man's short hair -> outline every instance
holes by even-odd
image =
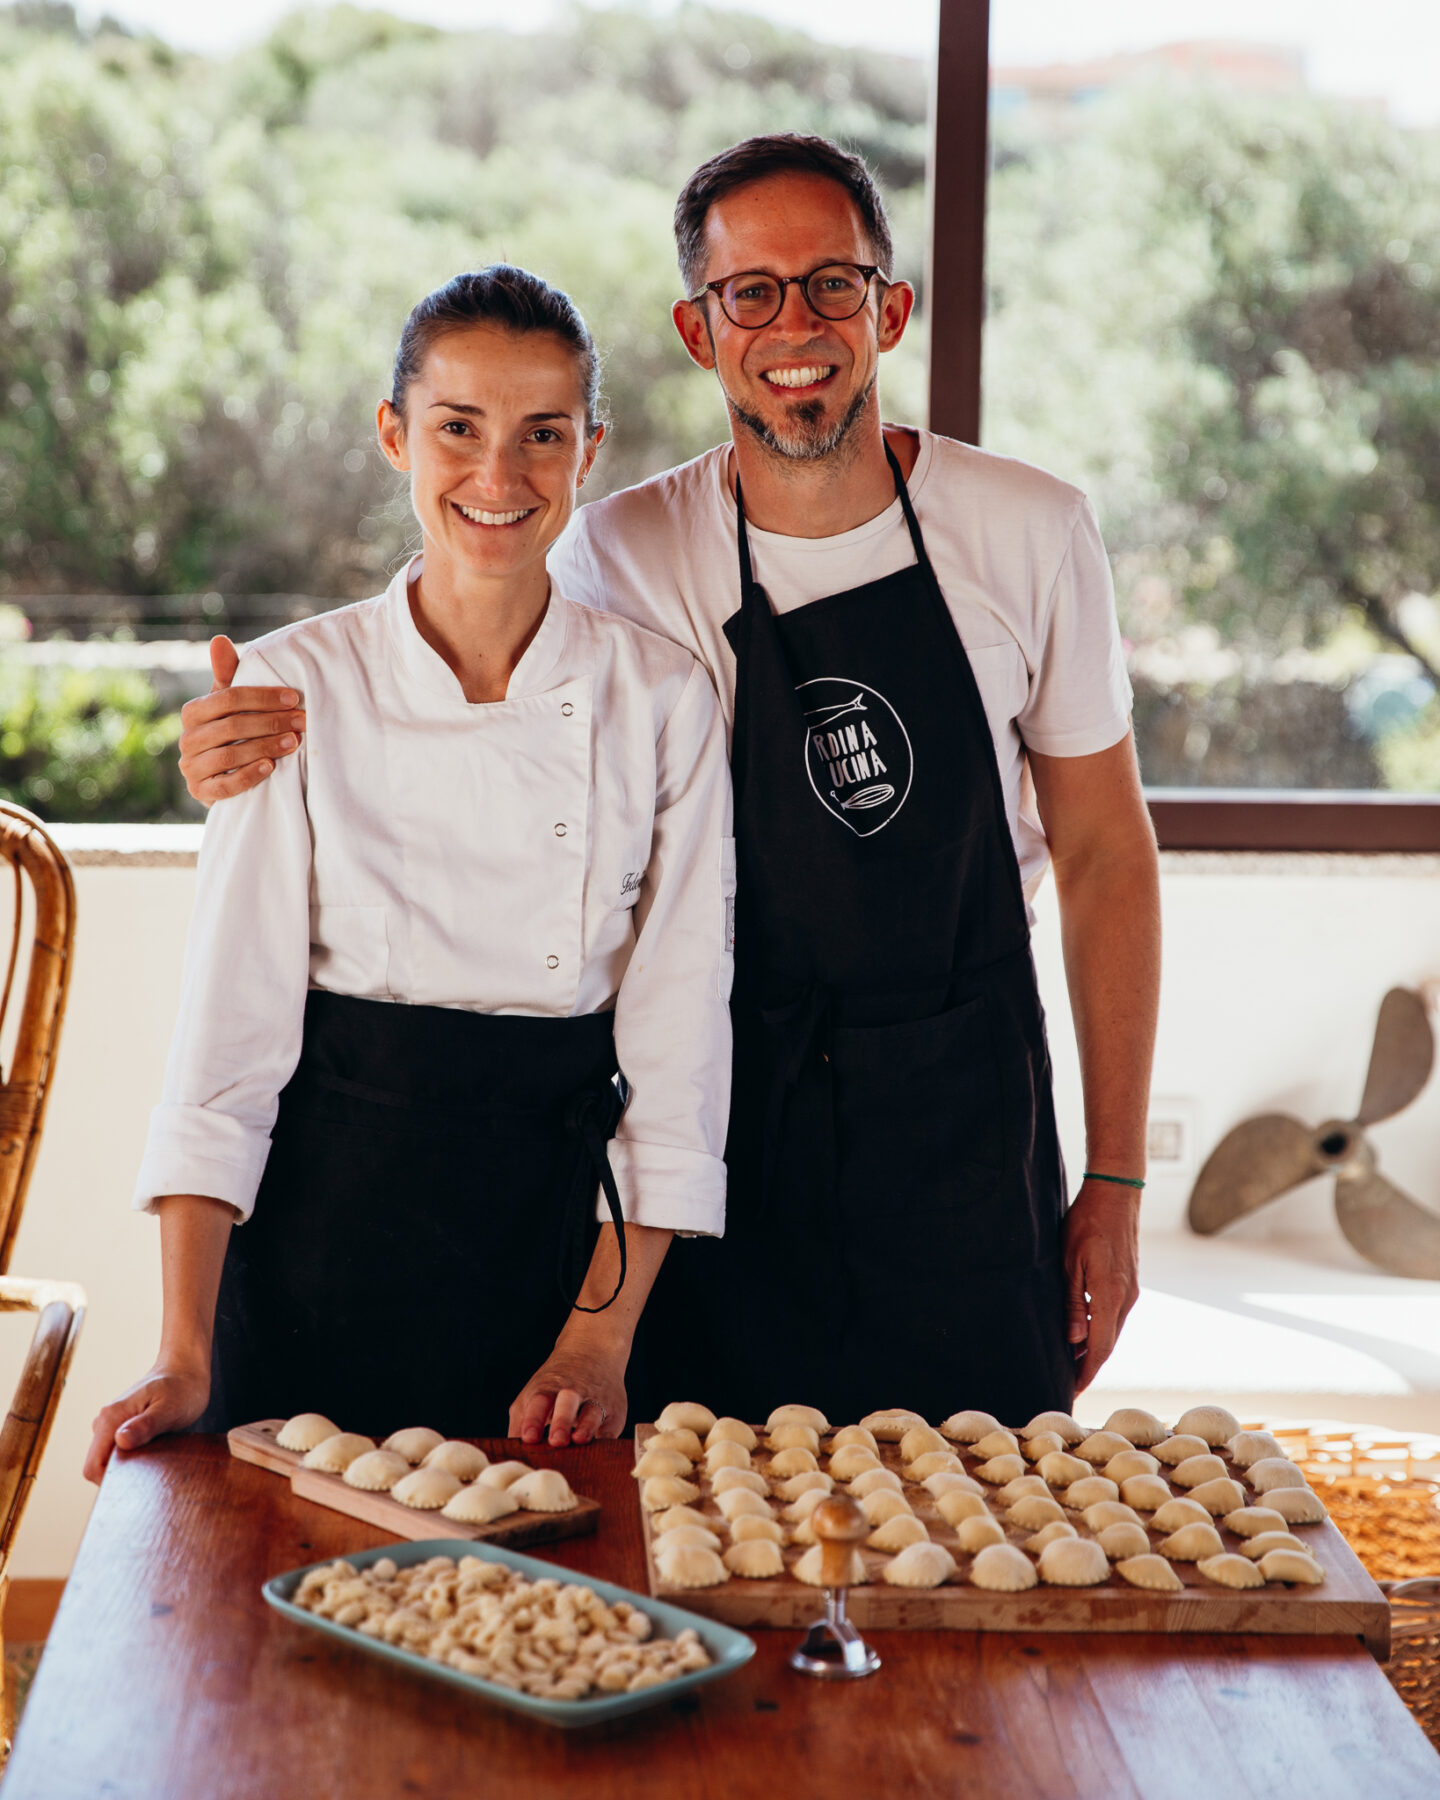
[[[678,261],[687,297],[700,291],[705,263],[705,229],[710,209],[727,194],[743,186],[774,175],[796,173],[819,175],[843,187],[859,212],[874,259],[887,278],[893,271],[893,243],[883,201],[864,161],[825,138],[794,133],[778,133],[751,137],[713,156],[692,174],[677,199],[674,222]]]

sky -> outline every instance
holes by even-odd
[[[1399,123],[1440,126],[1440,0],[1238,0],[1060,0],[992,0],[992,60],[1015,64],[1073,60],[1193,37],[1230,37],[1302,48],[1311,85],[1323,92],[1384,99]],[[927,57],[934,39],[938,0],[823,0],[728,0],[732,10],[754,12],[833,41]],[[292,7],[292,0],[227,0],[224,6],[197,4],[197,0],[105,0],[79,7],[91,19],[103,10],[133,26],[149,28],[174,44],[219,53],[255,40]],[[518,25],[516,0],[388,0],[384,10],[450,27]],[[559,0],[525,0],[523,25],[542,25],[559,11]],[[671,11],[675,0],[649,0],[655,12]]]

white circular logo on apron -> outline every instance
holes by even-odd
[[[823,676],[796,687],[806,722],[806,768],[813,790],[828,811],[861,838],[876,834],[894,818],[908,797],[913,775],[913,755],[910,741],[899,715],[883,695],[865,683]]]

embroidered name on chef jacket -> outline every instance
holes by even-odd
[[[910,739],[897,712],[884,696],[867,684],[838,677],[820,677],[801,684],[797,688],[806,721],[806,768],[812,788],[823,807],[858,836],[872,836],[889,824],[906,802],[913,778],[913,754]]]

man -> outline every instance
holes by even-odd
[[[630,1388],[638,1417],[683,1387],[742,1417],[800,1398],[840,1418],[899,1403],[933,1416],[980,1405],[1016,1424],[1094,1380],[1136,1295],[1136,1237],[1159,964],[1157,856],[1138,778],[1108,567],[1085,497],[1044,473],[926,433],[881,425],[877,359],[904,335],[915,294],[896,279],[884,209],[862,163],[822,140],[784,135],[747,140],[701,167],[678,199],[675,229],[686,293],[673,318],[691,359],[719,379],[732,422],[732,444],[583,510],[550,566],[568,597],[621,610],[690,648],[712,672],[731,729],[736,795],[736,1051],[726,1238],[675,1244],[638,1338]],[[1028,943],[1028,905],[1048,861],[1054,866],[1085,1098],[1087,1172],[1068,1214],[1051,1100],[1050,1065]],[[293,748],[304,715],[278,716],[274,692],[213,693],[187,707],[182,766],[196,797],[209,801],[248,787]],[[542,1374],[513,1414],[512,1428],[566,1442],[578,1375]]]

